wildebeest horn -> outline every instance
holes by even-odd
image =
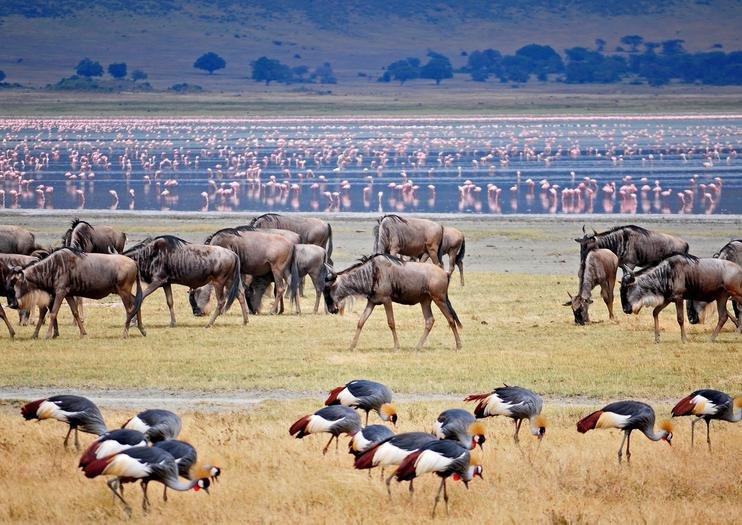
[[[593,233],[594,235],[598,235],[598,233],[593,227]]]
[[[568,295],[570,299],[573,299],[573,296],[570,294],[571,293],[567,291],[567,295]]]
[[[337,276],[337,274],[335,273],[333,268],[329,265],[325,263],[325,267],[327,271],[326,281],[331,282],[336,280]]]
[[[622,280],[633,280],[634,278],[634,274],[626,265],[622,264],[618,266],[622,269],[623,275]]]
[[[584,224],[583,223],[582,230],[583,234],[586,234],[586,228]]]

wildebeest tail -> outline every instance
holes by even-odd
[[[136,316],[140,309],[143,301],[143,295],[139,270],[137,268],[136,283],[136,290],[135,297],[133,305],[131,312],[127,315],[127,319],[126,324],[128,326],[132,319]]]
[[[465,255],[465,239],[463,239],[461,245],[461,246],[455,260],[455,264],[458,264],[462,262]]]
[[[298,296],[300,281],[297,258],[296,253],[296,248],[294,247],[292,256],[292,260],[290,266],[290,277],[289,289],[290,299],[293,304],[296,304],[298,300]]]
[[[235,268],[233,273],[232,284],[228,294],[227,301],[225,305],[224,311],[228,310],[238,295],[242,285],[241,278],[241,269],[240,260],[239,256],[235,253],[234,255],[236,262]]]
[[[438,261],[442,266],[443,262],[442,258],[444,254],[443,246],[443,242],[444,230],[442,225],[441,228],[441,235],[439,244],[437,250],[437,255]]]
[[[328,258],[332,257],[333,247],[333,235],[331,226],[328,222],[328,238],[326,247],[327,257]]]
[[[456,324],[459,328],[462,328],[462,324],[455,311],[452,305],[448,296],[447,294],[446,296],[446,304],[451,313],[452,316]]]
[[[379,243],[380,227],[380,223],[378,223],[374,226],[373,231],[374,242],[373,249],[373,253],[379,253]]]

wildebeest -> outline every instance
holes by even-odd
[[[6,281],[12,268],[23,267],[39,260],[39,258],[26,255],[0,253],[0,295],[7,296]],[[14,337],[14,331],[1,305],[0,306],[0,318],[2,318],[8,329],[10,337]],[[29,321],[30,314],[30,310],[19,310],[20,324],[25,324]],[[40,313],[43,309],[45,315],[46,310],[46,306],[39,305]]]
[[[294,248],[294,255],[296,262],[299,281],[308,275],[312,281],[316,294],[313,313],[317,315],[325,284],[328,263],[326,252],[322,247],[310,244],[297,244]],[[257,312],[260,308],[261,299],[273,279],[270,273],[253,280],[252,284],[247,293],[248,306],[252,312]],[[294,301],[296,314],[301,313],[298,295]]]
[[[463,261],[465,253],[465,238],[463,233],[458,229],[451,227],[443,227],[443,235],[442,239],[441,252],[448,255],[449,261],[449,267],[448,271],[449,279],[457,265],[459,269],[461,286],[464,286],[464,266]],[[426,251],[420,258],[421,263],[425,261],[430,257]]]
[[[367,304],[358,322],[357,328],[350,346],[351,350],[355,348],[362,328],[376,305],[384,304],[388,325],[393,335],[395,349],[399,349],[399,345],[392,308],[392,302],[409,305],[420,303],[425,320],[425,328],[417,346],[418,350],[422,347],[434,323],[434,319],[430,303],[434,301],[446,318],[454,336],[457,350],[461,348],[461,343],[457,328],[461,324],[449,300],[448,293],[448,275],[439,267],[425,263],[405,262],[398,257],[386,254],[376,254],[368,257],[364,257],[357,263],[339,272],[329,271],[324,292],[325,301],[329,312],[334,314],[338,312],[338,302],[350,295],[361,295],[367,297]]]
[[[378,219],[373,231],[374,237],[374,253],[385,253],[397,256],[420,257],[423,253],[427,254],[436,265],[442,268],[442,257],[444,253],[442,249],[443,227],[435,222],[426,219],[412,218],[406,218],[393,214],[387,214]]]
[[[322,247],[326,249],[328,258],[331,259],[333,250],[333,240],[332,229],[330,224],[318,218],[290,216],[273,213],[267,213],[254,218],[249,225],[259,229],[268,228],[272,228],[288,230],[297,233],[300,237],[301,244],[314,244]]]
[[[591,290],[600,284],[601,290],[601,295],[607,307],[610,319],[614,319],[613,310],[613,294],[618,266],[618,257],[608,249],[596,249],[588,252],[584,266],[578,273],[580,280],[578,293],[574,297],[568,293],[570,300],[562,305],[571,306],[576,324],[583,325],[590,322],[588,310],[589,306],[592,302],[591,295]]]
[[[247,227],[241,227],[240,229],[226,228],[219,230],[205,239],[205,244],[209,245],[220,246],[235,253],[240,258],[242,279],[246,289],[250,287],[254,278],[270,273],[276,284],[276,295],[272,312],[279,313],[283,311],[283,295],[288,288],[291,300],[295,300],[298,286],[298,275],[294,255],[294,245],[280,235],[267,233]],[[191,290],[190,300],[194,315],[199,315],[202,311],[201,305],[207,304],[210,293],[208,288]]]
[[[126,318],[124,329],[124,337],[128,336],[129,326],[133,317],[137,316],[137,324],[142,335],[146,335],[141,320],[140,306],[143,298],[138,270],[136,264],[128,258],[120,255],[90,254],[70,248],[62,248],[52,252],[49,256],[21,269],[13,270],[7,280],[9,286],[7,291],[8,303],[11,308],[29,308],[28,300],[38,293],[47,294],[53,302],[50,311],[50,323],[46,337],[51,337],[61,303],[66,298],[82,336],[87,335],[83,323],[78,314],[76,302],[71,297],[82,297],[94,299],[101,299],[113,293],[119,295],[125,308]],[[44,317],[40,315],[33,337],[37,337]],[[136,294],[132,295],[131,290],[136,283]]]
[[[608,249],[617,255],[619,264],[632,270],[637,266],[644,267],[654,265],[673,254],[688,254],[688,243],[677,237],[664,233],[651,231],[635,225],[627,225],[618,227],[599,233],[595,232],[591,235],[586,234],[583,225],[583,237],[574,239],[581,245],[580,261],[582,266],[588,253],[592,250],[598,248]]]
[[[726,302],[730,296],[737,301],[742,301],[742,269],[736,264],[722,259],[706,258],[701,259],[687,254],[678,254],[667,258],[655,266],[646,268],[635,274],[625,266],[620,290],[622,306],[625,314],[638,313],[643,306],[655,306],[653,312],[655,332],[655,342],[659,342],[660,333],[658,315],[671,302],[675,303],[682,342],[686,341],[684,325],[683,300],[717,301],[719,320],[710,338],[713,341],[727,319]]]
[[[108,226],[101,225],[93,227],[91,224],[76,217],[72,222],[70,228],[63,234],[63,246],[67,247],[71,247],[81,251],[92,253],[123,253],[126,242],[126,234]]]
[[[163,235],[153,238],[149,238],[124,252],[126,256],[134,260],[139,269],[143,281],[148,284],[142,298],[145,298],[161,286],[164,290],[170,314],[170,327],[176,325],[171,285],[176,284],[194,289],[209,283],[213,284],[216,291],[218,306],[213,310],[206,327],[212,327],[217,316],[225,312],[237,297],[242,308],[243,322],[247,324],[248,316],[240,275],[240,260],[232,251],[216,246],[191,244],[184,240],[171,235]]]
[[[737,239],[729,242],[713,255],[712,257],[731,261],[742,266],[742,239]],[[689,322],[692,324],[700,323],[702,314],[706,309],[708,303],[701,301],[694,301],[690,300],[686,302],[686,306]],[[734,315],[729,317],[736,323],[740,312],[740,306],[736,301],[732,301],[734,311]]]
[[[33,233],[26,229],[15,225],[0,225],[0,253],[13,254],[29,255],[36,250],[43,248],[37,244]]]

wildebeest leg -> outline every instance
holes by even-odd
[[[725,293],[717,299],[718,320],[717,324],[712,333],[711,337],[711,341],[714,341],[727,319],[728,317],[726,306],[726,304],[728,297]]]
[[[170,327],[175,327],[176,323],[173,298],[171,284],[164,284],[163,288],[165,295],[167,305],[169,310],[170,316]]]
[[[0,304],[0,317],[5,323],[7,327],[9,334],[10,338],[14,338],[15,333],[8,319],[4,310]]]
[[[83,299],[82,297],[81,297],[76,297],[74,298],[77,304],[77,306],[79,317],[80,320],[84,321]]]
[[[416,347],[418,350],[422,348],[434,324],[434,319],[433,314],[431,308],[431,300],[428,298],[421,300],[421,307],[424,318],[425,324],[424,330],[422,335]]]
[[[684,303],[682,299],[679,299],[675,301],[676,309],[677,321],[679,325],[681,333],[681,342],[687,342],[686,334],[684,328],[684,313],[683,306],[684,308]]]
[[[400,347],[397,334],[393,311],[392,302],[388,301],[384,303],[384,306],[387,318],[387,322],[389,327],[392,332],[394,343],[394,350],[399,350]]]
[[[54,301],[50,310],[50,321],[49,326],[47,330],[46,338],[48,339],[52,338],[53,327],[57,320],[57,314],[62,302],[67,294],[65,293],[57,293],[54,298]],[[73,313],[75,320],[79,320],[77,318],[76,310],[74,310]],[[70,302],[70,307],[72,310],[72,302]],[[36,326],[40,328],[40,324]]]
[[[659,317],[658,319],[659,314],[669,303],[666,302],[654,308],[653,313],[654,323],[655,339],[655,343],[660,343],[660,334]]]
[[[34,331],[32,338],[35,339],[39,336],[40,328],[43,325],[48,311],[49,311],[48,307],[44,306],[39,306],[39,318]],[[59,334],[58,329],[58,323],[53,322],[54,337],[58,337]]]
[[[438,257],[437,250],[437,246],[431,243],[426,243],[426,250],[428,254],[433,262],[435,264],[441,268],[443,268],[443,263]]]
[[[274,269],[273,273],[275,288],[275,296],[273,312],[274,314],[283,313],[284,307],[284,294],[287,288],[285,279],[282,273]]]
[[[248,317],[249,311],[246,300],[245,295],[245,291],[244,286],[240,282],[240,288],[238,292],[237,298],[241,308],[243,317],[243,324],[248,324]]]
[[[349,349],[352,350],[356,347],[363,326],[372,312],[375,307],[375,305],[369,300],[366,305],[365,309],[360,318],[357,325],[357,329],[353,338]]]
[[[460,278],[460,282],[462,287],[464,286],[464,264],[463,259],[455,264],[459,267]]]
[[[605,303],[609,313],[609,319],[614,320],[613,307],[613,288],[606,285],[601,284],[601,296]]]
[[[225,289],[224,282],[213,281],[212,283],[217,301],[217,305],[212,312],[209,321],[206,326],[206,328],[212,327],[217,317],[222,313],[224,308],[226,304]]]
[[[320,302],[322,295],[321,282],[320,284],[319,276],[315,276],[310,274],[310,277],[314,286],[316,294],[316,297],[313,312],[315,315],[319,313],[318,312]],[[298,299],[297,302],[298,304]]]
[[[77,298],[68,296],[67,295],[66,300],[69,306],[73,316],[73,318],[79,329],[81,336],[86,336],[87,334],[83,324],[83,321],[79,314],[79,304],[78,300],[81,298]]]
[[[454,318],[452,313],[445,301],[438,299],[434,297],[433,299],[435,303],[441,311],[448,322],[449,326],[453,332],[455,340],[456,347],[457,351],[461,349],[461,342],[460,338]]]

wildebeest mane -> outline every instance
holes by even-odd
[[[355,263],[348,267],[342,270],[334,273],[337,275],[341,275],[364,265],[370,262],[375,258],[380,256],[385,258],[391,262],[399,265],[403,265],[405,264],[404,260],[397,256],[389,254],[383,253],[373,253],[375,254],[361,256]]]
[[[276,213],[266,213],[253,218],[249,225],[255,227],[258,221],[262,221],[269,222],[275,224],[279,221],[280,215]]]
[[[145,248],[148,247],[157,240],[164,240],[168,249],[176,249],[189,243],[183,239],[173,235],[162,235],[155,237],[148,237],[139,243],[125,251],[123,254],[128,256]]]
[[[694,264],[698,263],[700,259],[698,257],[691,254],[677,252],[670,255],[664,259],[653,265],[645,267],[633,273],[635,277],[637,277],[653,271],[664,264],[670,272],[677,266],[680,261],[679,259],[669,260],[674,257],[681,257],[682,262],[690,264]]]
[[[89,223],[79,218],[74,218],[70,227],[63,236],[63,245],[67,246],[71,246],[73,242],[72,236],[78,226],[83,225],[88,228],[77,231],[77,236],[76,243],[78,247],[82,247],[86,245],[92,245],[93,243],[92,233],[95,228]]]
[[[238,226],[238,228],[231,227],[227,227],[219,230],[208,236],[204,240],[204,244],[209,244],[213,238],[219,235],[230,235],[239,236],[241,231]]]
[[[386,214],[377,220],[378,223],[381,223],[384,219],[389,218],[395,221],[403,223],[407,223],[406,219],[396,214]]]

